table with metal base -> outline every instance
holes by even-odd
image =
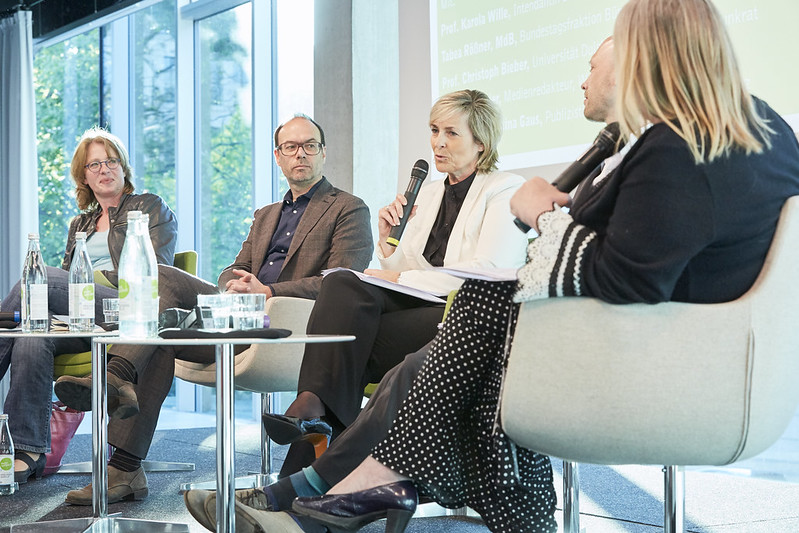
[[[114,516],[109,517],[107,513],[107,432],[105,339],[119,339],[116,332],[95,331],[91,332],[74,332],[63,330],[52,330],[45,333],[31,333],[18,330],[0,330],[0,337],[25,338],[33,337],[52,338],[92,338],[92,344],[92,424],[93,446],[92,454],[93,476],[92,480],[93,492],[93,517],[58,520],[15,525],[10,526],[11,533],[36,532],[72,532],[99,531],[113,533],[140,531],[159,533],[189,533],[188,525],[143,520],[125,519]],[[102,357],[98,357],[100,345],[102,348]],[[103,466],[101,471],[96,468],[101,462]]]
[[[217,402],[216,409],[216,442],[217,478],[216,483],[217,533],[235,533],[235,441],[232,429],[234,424],[234,345],[347,342],[356,339],[351,335],[292,335],[287,337],[274,339],[260,338],[207,337],[192,339],[165,339],[161,338],[141,339],[114,337],[97,338],[92,340],[93,380],[93,412],[102,414],[103,422],[107,419],[105,389],[106,385],[105,366],[106,345],[110,344],[194,346],[215,345]],[[107,517],[107,430],[105,424],[93,419],[93,501],[96,517]],[[146,531],[161,531],[171,533],[178,530],[146,529]],[[127,529],[111,529],[108,531],[130,531]],[[106,518],[118,523],[120,519]],[[95,367],[95,360],[101,362]],[[96,378],[99,373],[103,379]]]
[[[235,490],[246,489],[251,489],[266,486],[278,482],[278,473],[272,473],[272,457],[271,446],[263,424],[260,424],[260,432],[261,444],[260,449],[261,455],[260,466],[260,471],[254,472],[249,472],[248,475],[234,478]],[[182,494],[190,490],[215,490],[216,486],[215,481],[203,481],[199,482],[189,482],[181,483],[179,487],[179,493]],[[260,404],[261,408],[260,414],[272,413],[271,399],[275,392],[268,393],[260,392],[261,400]]]
[[[278,473],[272,473],[272,459],[271,446],[263,424],[260,424],[260,432],[261,444],[260,448],[261,456],[261,469],[257,472],[249,472],[248,475],[234,478],[235,490],[246,489],[251,489],[266,486],[278,482]],[[215,490],[216,486],[216,481],[203,481],[199,482],[189,482],[181,483],[179,487],[179,493],[182,494],[190,490]],[[270,393],[260,392],[261,400],[261,414],[272,413],[271,402],[271,397],[277,393],[272,392]]]

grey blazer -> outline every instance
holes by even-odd
[[[335,188],[324,177],[320,186],[314,194],[301,219],[290,246],[277,282],[271,285],[275,295],[300,297],[315,299],[321,286],[321,271],[328,268],[345,267],[361,271],[367,267],[370,261],[373,249],[369,209],[360,198]],[[223,270],[218,279],[218,286],[224,290],[227,281],[236,277],[231,271],[236,268],[257,274],[262,266],[273,234],[279,221],[282,202],[277,202],[256,210],[250,232],[234,262]]]

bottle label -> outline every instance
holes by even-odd
[[[118,284],[119,312],[120,321],[124,317],[132,317],[134,306],[134,296],[130,290],[130,286],[126,279],[120,278]]]
[[[144,302],[146,320],[157,322],[159,313],[158,276],[150,277],[146,277],[144,281],[144,288],[142,297]]]
[[[0,454],[0,485],[11,485],[14,481],[14,475],[13,468],[14,464],[13,455],[5,454]]]
[[[134,284],[120,278],[118,290],[120,330],[128,322],[151,322],[157,324],[159,309],[158,286],[158,278],[151,276],[139,276]]]
[[[74,283],[69,285],[69,316],[72,318],[93,318],[95,313],[94,304],[94,283]]]
[[[48,320],[48,288],[47,284],[30,284],[30,320]]]
[[[118,290],[118,298],[123,299],[127,297],[130,291],[130,286],[126,279],[119,279]]]

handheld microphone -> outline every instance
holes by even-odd
[[[606,159],[616,151],[616,144],[620,135],[620,129],[618,123],[614,122],[602,129],[592,144],[585,153],[562,172],[552,183],[560,192],[569,192],[573,189]],[[532,228],[517,218],[513,221],[519,229],[526,234]]]
[[[0,321],[20,322],[20,311],[7,311],[5,312],[0,312]]]
[[[407,201],[404,207],[402,216],[398,225],[391,228],[389,235],[386,240],[386,243],[395,247],[399,244],[399,240],[403,232],[422,184],[427,175],[429,168],[429,164],[423,159],[419,159],[414,165],[411,172],[411,177],[404,195]]]

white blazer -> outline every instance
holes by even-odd
[[[514,226],[509,204],[510,198],[525,181],[522,177],[511,173],[495,171],[487,174],[477,173],[457,217],[448,241],[443,266],[452,267],[496,268],[518,268],[524,265],[526,257],[527,236]],[[423,185],[416,202],[417,208],[416,216],[409,220],[399,244],[392,255],[385,257],[378,245],[376,254],[384,270],[400,271],[399,283],[440,295],[446,295],[452,290],[459,288],[463,280],[447,274],[431,271],[433,267],[422,255],[437,215],[444,193],[444,181],[440,180]]]

